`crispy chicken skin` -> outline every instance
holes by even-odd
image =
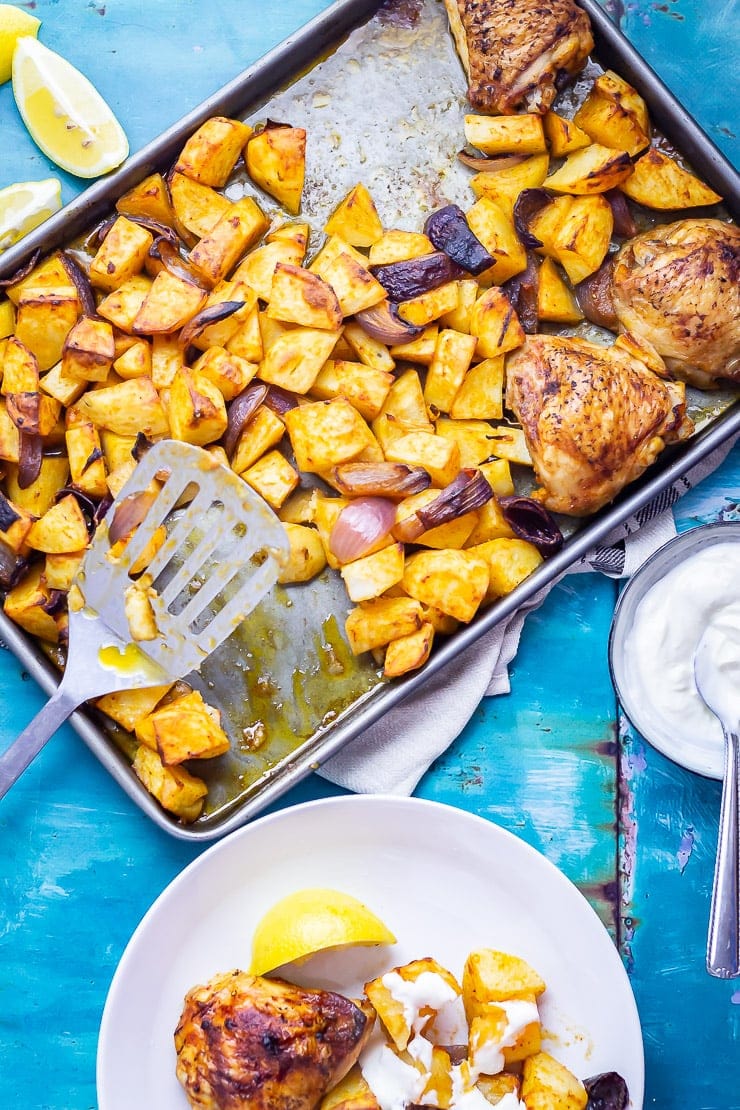
[[[355,1063],[373,1025],[372,1013],[341,995],[322,990],[301,988],[278,979],[269,979],[236,971],[218,976],[188,992],[176,1032],[177,1076],[186,1091],[191,1107],[201,1110],[314,1110],[326,1091],[340,1080]]]
[[[669,372],[700,388],[716,387],[724,378],[740,384],[740,228],[714,219],[687,219],[645,231],[623,245],[615,261],[611,288],[613,304],[621,328],[650,341],[664,359]]]
[[[543,113],[550,107],[559,89],[570,77],[580,71],[594,45],[588,15],[569,0],[445,0],[451,30],[469,82],[468,99],[474,110],[485,113],[511,114],[519,110]]]
[[[681,383],[662,379],[619,342],[609,349],[576,337],[528,335],[522,347],[508,356],[506,402],[520,420],[542,490],[538,496],[548,509],[570,515],[586,515],[598,510],[653,463],[666,444],[686,437],[694,427],[685,414],[685,386]]]

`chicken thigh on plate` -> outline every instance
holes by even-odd
[[[369,1006],[366,1011],[346,997],[329,991],[304,989],[278,979],[269,979],[236,971],[216,977],[188,992],[175,1036],[177,1056],[177,1076],[186,1091],[190,1105],[198,1110],[313,1110],[327,1090],[339,1082],[356,1061],[372,1029],[373,1019]]]
[[[661,359],[627,335],[608,348],[579,338],[536,334],[527,337],[522,347],[508,355],[506,403],[520,421],[542,490],[537,495],[549,510],[570,515],[587,515],[602,507],[653,463],[666,444],[685,438],[694,427],[685,414],[685,385],[660,377],[650,366],[661,369]]]
[[[520,110],[543,113],[550,107],[560,87],[581,70],[593,46],[589,16],[571,0],[445,0],[451,30],[469,82],[468,99],[474,110],[486,113],[510,114]]]
[[[686,219],[643,232],[624,244],[615,260],[611,286],[611,298],[620,327],[636,336],[648,339],[664,359],[669,372],[700,388],[717,387],[724,379],[740,383],[740,230],[737,226],[714,219]]]

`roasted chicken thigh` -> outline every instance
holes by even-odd
[[[581,70],[593,46],[589,16],[571,0],[551,0],[544,2],[521,0],[445,0],[451,30],[468,79],[468,99],[474,110],[485,113],[511,114],[519,110],[543,113],[550,107],[560,87]]]
[[[659,377],[639,356],[640,346],[625,335],[609,348],[578,338],[536,334],[528,337],[521,347],[508,356],[506,402],[522,425],[541,490],[538,496],[549,510],[571,515],[587,515],[609,502],[623,487],[641,475],[668,443],[684,438],[692,431],[692,423],[685,415],[685,385]],[[646,360],[660,362],[653,353],[646,353]]]
[[[344,996],[327,991],[301,988],[277,979],[268,979],[236,971],[216,977],[188,993],[175,1035],[177,1075],[193,1108],[200,1110],[313,1110],[327,1090],[338,1082],[356,1061],[373,1025],[370,1007],[366,1011]]]
[[[669,372],[700,388],[716,386],[726,379],[740,383],[740,228],[715,219],[686,219],[643,232],[623,245],[614,263],[611,292],[614,308],[621,328],[649,340],[664,359]]]

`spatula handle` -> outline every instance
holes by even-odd
[[[8,749],[0,755],[0,798],[2,798],[25,770],[60,726],[78,706],[80,700],[62,683],[35,717],[12,743]]]
[[[713,887],[706,963],[708,972],[716,977],[728,979],[740,976],[740,741],[735,731],[725,730],[725,768],[720,817],[719,837]]]

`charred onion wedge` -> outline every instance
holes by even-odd
[[[505,519],[517,537],[531,543],[544,556],[554,555],[563,546],[564,538],[561,530],[551,513],[539,502],[531,498],[515,495],[497,499]]]
[[[378,496],[399,500],[428,488],[431,483],[431,478],[427,470],[422,467],[393,462],[351,462],[335,466],[331,472],[332,481],[341,494],[349,497],[366,496]]]
[[[228,407],[227,418],[227,428],[222,440],[222,445],[228,458],[231,459],[244,429],[264,400],[268,392],[268,386],[262,383],[254,383],[249,385],[233,399]]]
[[[405,343],[418,337],[425,330],[420,326],[409,324],[398,317],[393,307],[388,300],[383,300],[379,304],[355,314],[355,319],[369,336],[389,346]]]
[[[469,512],[481,507],[494,496],[492,488],[481,471],[473,468],[464,468],[450,484],[431,502],[394,526],[393,535],[399,541],[412,543],[424,533],[432,528],[449,522]]]
[[[464,212],[458,205],[449,204],[433,213],[425,221],[424,232],[436,248],[445,252],[453,261],[470,273],[477,276],[495,265],[496,259],[484,246],[469,226]]]
[[[455,262],[443,251],[437,251],[406,260],[380,265],[370,266],[370,270],[386,291],[390,301],[397,303],[410,300],[442,285],[466,275],[467,271]]]
[[[575,291],[578,304],[588,321],[597,326],[616,331],[618,326],[618,321],[611,293],[614,267],[614,260],[611,256],[594,273],[576,285]]]

